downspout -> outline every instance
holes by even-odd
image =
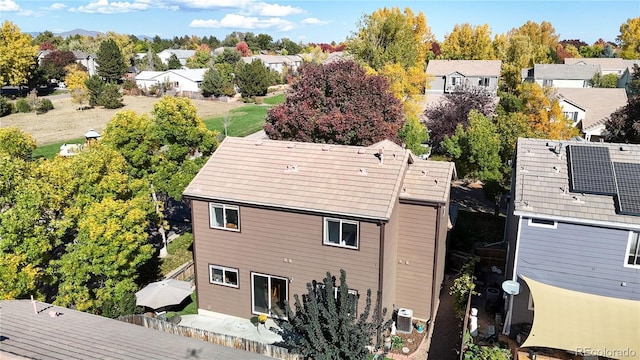
[[[382,296],[383,286],[384,262],[384,257],[385,235],[385,223],[381,222],[379,224],[380,228],[379,245],[380,249],[379,250],[379,257],[378,264],[379,262],[378,284],[378,291]],[[378,310],[378,316],[381,318],[382,314],[381,310],[382,306]],[[382,300],[381,303],[382,304]]]
[[[194,226],[192,221],[192,234],[194,240],[192,244],[192,252],[194,267],[194,282],[196,290],[196,307],[199,312],[200,306],[200,297],[198,293],[199,288],[198,283],[198,278],[196,249],[197,248],[195,238],[196,240],[196,226]],[[194,200],[189,197],[189,202],[191,210],[191,218],[195,220],[194,211]]]
[[[439,289],[442,284],[436,284],[436,280],[438,265],[438,256],[440,231],[440,227],[442,212],[442,204],[438,204],[436,218],[435,244],[434,249],[433,267],[432,276],[432,289],[431,300],[430,321],[434,317],[436,309],[435,308],[436,301],[435,300],[436,296],[440,297],[439,296]],[[438,291],[435,290],[438,289]]]

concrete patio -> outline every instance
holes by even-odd
[[[213,313],[211,316],[199,315],[183,315],[181,320],[178,325],[200,329],[220,334],[233,336],[267,344],[272,344],[282,341],[282,337],[269,329],[278,327],[272,319],[268,319],[264,325],[261,324],[255,325],[248,319],[231,316],[217,313]]]

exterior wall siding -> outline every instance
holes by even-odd
[[[427,92],[436,93],[443,93],[444,91],[445,81],[444,77],[440,76],[436,76],[430,75],[432,76],[432,80],[430,82],[430,89],[427,89]]]
[[[398,235],[398,231],[400,224],[400,208],[399,201],[396,200],[389,222],[385,226],[384,256],[383,263],[383,291],[383,298],[382,305],[387,308],[388,313],[391,314],[396,303],[396,293],[395,286],[398,263],[397,264],[398,248],[398,243],[399,239]]]
[[[438,225],[438,237],[437,239],[438,243],[436,249],[437,252],[436,261],[434,265],[436,269],[435,274],[435,288],[436,292],[432,297],[434,307],[431,312],[436,311],[440,298],[440,294],[442,291],[442,287],[444,280],[447,244],[449,217],[449,205],[447,202],[447,206],[443,206],[438,209],[440,221]]]
[[[640,300],[640,269],[624,267],[629,235],[627,230],[596,227],[565,223],[558,223],[556,229],[530,226],[527,218],[522,218],[521,225],[518,256],[516,268],[518,275],[525,275],[547,284],[571,290],[610,297],[634,300]]]
[[[425,320],[432,318],[431,312],[434,260],[437,207],[399,203],[400,215],[398,231],[397,269],[395,282],[396,306],[413,310],[414,317]]]
[[[314,280],[321,281],[328,271],[339,278],[339,269],[346,269],[349,287],[358,291],[360,297],[358,312],[364,309],[367,289],[371,289],[375,295],[378,285],[379,244],[380,228],[376,223],[359,222],[360,245],[358,250],[323,245],[323,216],[294,213],[282,211],[240,206],[240,232],[209,228],[209,202],[192,200],[194,234],[198,238],[194,249],[196,261],[198,309],[216,312],[247,318],[252,316],[251,272],[288,278],[288,301],[294,302],[294,295],[307,293],[306,284]],[[239,288],[235,288],[209,283],[209,264],[239,269]]]

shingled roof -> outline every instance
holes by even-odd
[[[603,124],[606,119],[614,112],[627,104],[627,97],[625,89],[621,88],[556,88],[559,98],[567,101],[585,110],[585,118],[582,123],[582,130],[585,131],[595,126]]]
[[[457,72],[465,76],[499,76],[501,69],[501,60],[430,60],[426,70],[427,73],[435,76],[444,76],[452,73]]]
[[[640,217],[619,214],[616,210],[615,196],[588,194],[572,192],[569,185],[569,168],[567,156],[567,145],[598,146],[607,148],[612,162],[634,163],[640,164],[640,145],[605,143],[593,143],[581,141],[564,141],[520,138],[517,143],[513,191],[514,211],[515,215],[547,217],[575,222],[584,222],[592,225],[601,224],[612,226],[620,225],[640,229]]]
[[[444,203],[448,198],[450,181],[454,173],[454,163],[415,159],[411,152],[389,141],[385,141],[365,147],[268,140],[255,140],[227,137],[184,191],[186,197],[295,210],[300,211],[347,216],[365,219],[388,221],[398,197],[402,198],[435,203]]]
[[[591,80],[596,73],[600,73],[601,70],[599,65],[591,64],[534,64],[534,79],[543,79],[558,80],[562,79],[567,80]]]
[[[0,304],[0,359],[50,359],[54,360],[91,359],[135,360],[166,359],[237,359],[247,360],[270,359],[265,356],[217,345],[196,339],[172,334],[143,327],[108,318],[43,303],[36,302],[37,314],[30,300],[2,300]]]

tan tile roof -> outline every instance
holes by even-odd
[[[640,229],[640,216],[621,215],[616,212],[614,196],[574,193],[569,191],[569,175],[566,145],[571,144],[589,146],[603,146],[608,148],[612,162],[640,163],[640,145],[625,144],[629,151],[620,151],[621,144],[566,141],[520,138],[517,143],[515,169],[514,190],[513,197],[515,212],[532,215],[549,216],[593,222],[599,222],[623,224],[632,224]],[[563,144],[560,158],[551,150],[561,143]]]
[[[214,344],[204,341],[147,328],[112,319],[40,302],[36,302],[38,313],[37,315],[30,300],[2,300],[0,304],[0,359],[15,358],[58,360],[88,359],[139,360],[190,359],[190,352],[200,359],[220,359],[255,360],[272,358],[257,354]],[[58,313],[60,316],[50,316],[50,312]]]
[[[627,97],[625,89],[621,88],[557,88],[556,92],[559,97],[573,103],[586,111],[585,118],[582,123],[582,130],[584,131],[601,124],[614,112],[627,104]]]
[[[442,76],[450,74],[454,72],[458,72],[466,76],[499,76],[501,69],[501,60],[430,60],[428,64],[426,72],[429,74],[436,76]]]
[[[186,189],[184,195],[189,197],[266,206],[381,220],[388,220],[400,192],[405,172],[412,158],[410,152],[390,142],[382,142],[367,148],[363,147],[266,140],[259,141],[227,137]],[[443,181],[440,196],[429,194],[427,201],[444,198],[450,181]],[[382,162],[374,155],[384,146]],[[427,163],[436,162],[418,160]]]
[[[451,162],[446,162],[426,160],[416,160],[408,168],[400,195],[400,199],[411,200],[426,201],[440,203],[444,203],[448,202],[451,186],[450,180],[455,177],[455,165]]]

